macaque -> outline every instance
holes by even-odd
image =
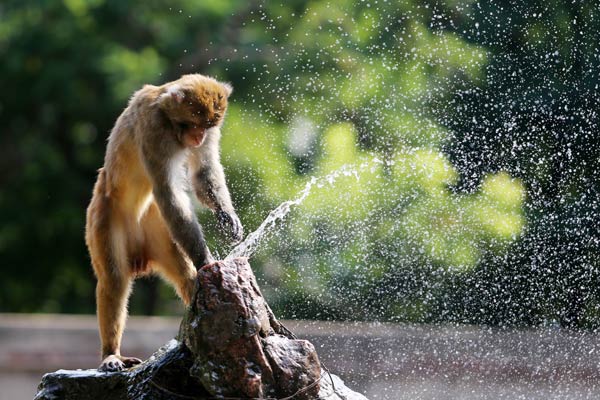
[[[243,235],[242,225],[233,208],[219,156],[220,130],[232,89],[230,85],[199,74],[183,76],[178,80],[159,86],[146,85],[134,94],[127,107],[117,120],[109,136],[104,165],[99,171],[91,202],[87,211],[86,240],[97,281],[96,296],[102,358],[99,369],[103,371],[116,371],[138,364],[141,360],[120,355],[120,346],[127,313],[127,302],[134,278],[154,273],[159,274],[174,286],[178,295],[187,306],[191,302],[198,268],[214,261],[207,246],[188,193],[193,191],[200,202],[213,210],[217,217],[219,227],[228,231],[232,241],[240,241]]]

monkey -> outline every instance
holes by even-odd
[[[192,299],[197,269],[214,261],[206,243],[203,232],[194,212],[190,192],[215,213],[219,227],[229,233],[229,238],[236,243],[243,238],[243,227],[233,207],[219,153],[220,131],[232,89],[231,85],[200,74],[189,74],[161,86],[147,85],[133,94],[126,108],[118,118],[109,136],[103,166],[99,170],[86,216],[85,238],[97,282],[96,289],[97,314],[101,344],[101,371],[118,371],[141,363],[140,358],[121,356],[120,346],[127,313],[127,303],[135,278],[156,273],[172,284],[185,305],[189,305]]]

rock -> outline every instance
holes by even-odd
[[[236,259],[225,262],[217,262],[199,269],[198,280],[200,289],[196,291],[195,301],[183,322],[180,332],[180,339],[196,356],[191,372],[213,396],[241,396],[253,398],[270,397],[285,397],[293,395],[307,386],[316,383],[303,395],[314,396],[318,391],[318,384],[320,377],[320,364],[314,347],[308,342],[283,335],[280,324],[276,320],[261,294],[250,266],[245,259]]]
[[[289,396],[302,390],[303,391],[295,397],[299,399],[313,399],[318,394],[320,382],[321,374],[320,364],[314,347],[311,343],[305,340],[291,340],[286,337],[279,335],[271,335],[264,339],[264,349],[270,365],[273,371],[273,377],[280,396]]]
[[[106,372],[99,372],[95,369],[85,370],[61,370],[44,375],[38,389],[38,393],[33,400],[177,400],[181,399],[212,400],[216,398],[211,395],[194,379],[188,373],[193,363],[193,355],[180,341],[172,340],[142,364],[126,371],[110,373]],[[319,393],[311,399],[320,400],[367,400],[367,398],[347,388],[339,377],[325,373],[320,383]],[[306,399],[312,397],[300,396],[292,399]],[[335,391],[331,382],[335,385]]]
[[[99,372],[95,369],[74,371],[62,370],[46,374],[43,377],[34,400],[103,400],[107,399],[116,400],[166,400],[187,398],[198,399],[207,399],[212,397],[198,382],[190,377],[188,372],[193,362],[193,355],[183,344],[176,340],[172,340],[147,360],[138,366],[122,372]]]
[[[345,386],[344,382],[337,376],[333,374],[327,374],[327,376],[322,379],[319,392],[316,400],[368,400],[365,396],[353,391]]]
[[[326,372],[322,375],[321,365],[314,347],[310,342],[298,339],[277,321],[259,289],[247,259],[239,259],[220,261],[201,268],[198,272],[198,284],[193,303],[182,320],[178,340],[173,340],[140,365],[123,372],[102,373],[95,370],[77,371],[60,370],[43,376],[35,400],[73,399],[82,400],[110,399],[114,400],[145,399],[195,399],[234,398],[320,400],[367,400],[364,396],[347,389],[339,378]]]

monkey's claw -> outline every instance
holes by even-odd
[[[217,216],[219,227],[223,230],[227,230],[229,233],[229,235],[233,242],[236,243],[240,242],[243,238],[243,228],[241,222],[235,212],[230,213],[223,211],[219,211]]]
[[[98,369],[99,371],[104,372],[116,372],[121,371],[125,369],[133,367],[135,365],[139,364],[143,361],[134,357],[127,357],[115,355],[110,355],[105,358],[102,362]]]

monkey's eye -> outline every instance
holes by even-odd
[[[191,128],[191,124],[184,122],[179,122],[178,125],[181,130],[187,130]]]

